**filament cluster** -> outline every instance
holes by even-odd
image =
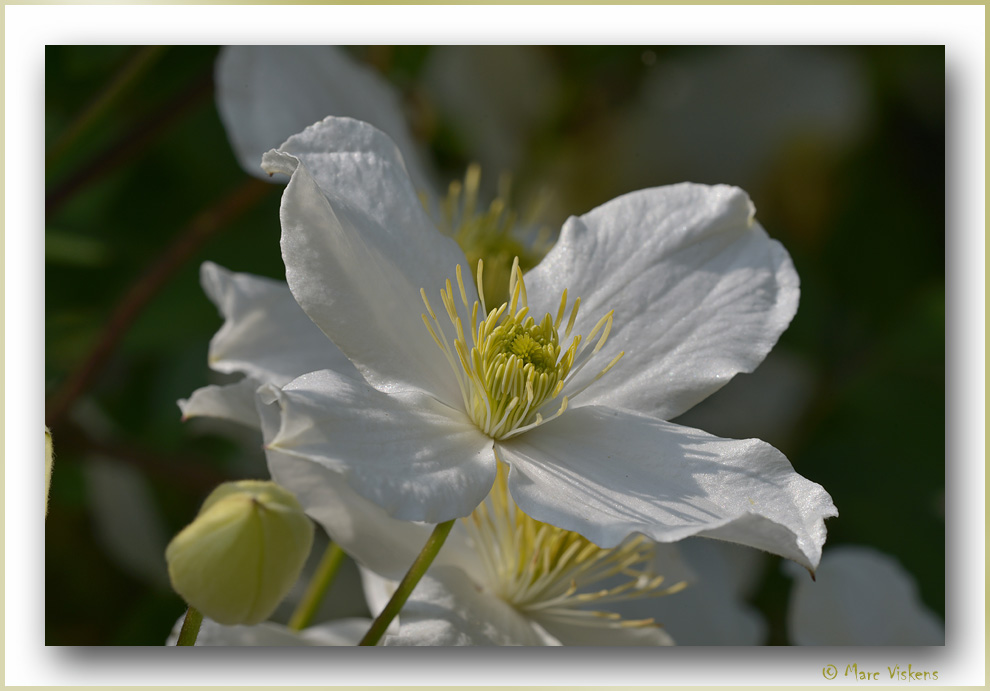
[[[576,335],[565,349],[560,343],[560,331],[568,311],[568,294],[564,289],[555,319],[549,312],[538,322],[530,315],[523,275],[516,257],[510,273],[509,301],[489,311],[485,307],[483,261],[478,260],[477,279],[479,299],[469,304],[460,265],[456,267],[457,295],[449,279],[439,295],[455,335],[452,346],[425,292],[421,288],[421,295],[428,314],[422,314],[423,321],[437,345],[445,355],[458,381],[466,412],[483,432],[494,439],[506,439],[538,426],[562,414],[567,408],[569,399],[581,391],[563,392],[567,383],[607,341],[614,313],[610,312],[599,320],[587,337]],[[579,297],[570,306],[563,338],[570,338],[580,305]],[[621,352],[595,378],[602,376],[623,356]],[[459,311],[458,298],[465,312],[466,324]],[[598,339],[592,350],[587,346]]]
[[[499,462],[497,478],[489,497],[464,521],[486,572],[488,585],[497,596],[518,609],[531,615],[604,627],[636,627],[656,625],[652,619],[623,620],[617,613],[598,610],[598,606],[613,602],[673,594],[687,586],[683,581],[666,587],[664,576],[653,573],[654,543],[642,535],[634,535],[615,548],[603,549],[578,534],[534,520],[517,507],[507,491],[505,463]]]

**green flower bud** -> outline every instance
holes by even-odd
[[[166,549],[169,575],[174,589],[191,605],[216,622],[226,625],[254,625],[268,618],[298,578],[312,545],[314,527],[293,495],[273,482],[247,480],[221,484],[208,496],[194,521],[175,536]]]

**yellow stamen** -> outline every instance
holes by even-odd
[[[510,277],[510,299],[495,310],[485,312],[484,290],[480,288],[484,263],[478,262],[479,299],[470,304],[460,264],[455,269],[458,296],[469,317],[467,324],[462,320],[453,285],[448,278],[439,295],[451,325],[444,330],[423,289],[421,295],[429,317],[422,315],[432,338],[443,351],[458,380],[466,412],[483,432],[496,439],[505,439],[542,424],[563,414],[574,391],[564,395],[565,385],[604,345],[611,331],[613,311],[598,320],[587,339],[577,334],[566,349],[561,345],[558,330],[567,309],[567,291],[563,291],[556,319],[547,312],[539,322],[529,314],[528,295],[518,257],[513,261]],[[566,338],[574,326],[580,302],[578,297],[571,309]],[[451,327],[455,336],[452,348],[445,335]],[[602,375],[617,363],[615,358],[598,376]],[[597,338],[596,346],[586,354],[587,346]]]
[[[588,609],[588,605],[599,606],[613,602],[672,594],[686,587],[684,581],[664,588],[665,577],[653,573],[654,543],[640,535],[633,536],[615,548],[603,549],[578,534],[534,520],[520,510],[509,496],[507,485],[507,466],[499,460],[495,483],[489,497],[464,521],[487,575],[487,585],[495,595],[523,612],[590,625],[610,627],[640,627],[657,625],[652,619],[624,620],[616,613]],[[612,587],[601,587],[602,581],[622,575],[625,581],[613,581]]]

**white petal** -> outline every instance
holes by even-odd
[[[941,620],[921,602],[915,581],[894,558],[867,547],[855,546],[839,546],[825,551],[814,582],[806,574],[796,573],[788,611],[788,628],[792,643],[799,645],[925,646],[945,644],[944,626]]]
[[[635,530],[661,542],[672,542],[694,535],[715,537],[777,553],[814,570],[825,538],[824,518],[837,514],[829,496],[820,486],[799,476],[780,452],[760,440],[730,440],[633,413],[592,406],[569,410],[557,419],[519,437],[497,444],[497,454],[511,466],[508,482],[512,496],[523,511],[534,518],[581,534],[602,547],[613,547]]]
[[[673,594],[647,600],[623,601],[609,607],[627,618],[650,617],[663,626],[678,645],[762,645],[766,638],[766,624],[759,612],[745,601],[741,592],[746,584],[740,581],[737,566],[743,560],[743,578],[749,577],[749,560],[742,555],[765,556],[756,550],[713,540],[690,538],[673,545],[663,545],[654,566],[656,572],[667,577],[663,585],[670,586],[685,579],[687,587]]]
[[[417,157],[417,147],[403,116],[399,95],[378,73],[352,59],[341,49],[329,46],[230,46],[222,49],[216,63],[216,94],[217,106],[232,146],[242,167],[256,177],[269,178],[260,166],[262,155],[306,127],[330,115],[351,117],[369,122],[385,132],[398,144],[409,165],[410,173],[418,188],[425,190],[431,187],[423,165]]]
[[[582,297],[575,333],[586,334],[602,316],[614,309],[614,319],[610,337],[598,357],[599,366],[590,363],[574,382],[575,388],[594,376],[620,352],[626,353],[617,366],[574,401],[575,406],[597,404],[636,410],[670,420],[726,384],[735,373],[752,371],[764,358],[793,317],[799,297],[798,279],[787,252],[752,219],[753,207],[745,193],[737,188],[684,183],[626,194],[564,224],[560,239],[544,260],[525,277],[532,314],[556,313],[562,290],[567,287],[569,298]]]
[[[314,461],[343,474],[353,489],[399,519],[437,523],[469,514],[484,498],[495,480],[495,464],[491,442],[460,411],[454,410],[418,390],[385,394],[360,381],[327,370],[302,376],[280,391],[269,386],[268,395],[279,400],[282,408],[281,426],[269,447],[278,452]]]
[[[293,493],[308,514],[324,528],[329,536],[360,564],[388,578],[400,580],[424,546],[435,526],[398,520],[391,517],[379,506],[356,493],[349,485],[343,475],[311,460],[283,453],[269,447],[266,451],[269,469],[273,480]],[[455,526],[435,560],[435,564],[458,563],[469,549],[464,533]],[[278,404],[266,405],[259,403],[266,443],[272,441],[280,426]]]
[[[568,646],[670,646],[676,643],[665,629],[658,625],[651,625],[632,627],[610,627],[577,622],[569,618],[556,619],[545,616],[536,616],[534,620],[563,645]],[[636,602],[641,606],[647,603],[641,600]]]
[[[490,592],[480,588],[462,571],[454,567],[434,567],[423,577],[400,614],[399,635],[387,636],[385,645],[417,646],[494,645],[521,645],[534,646],[550,644],[550,640],[535,627],[531,621]]]
[[[430,603],[434,600],[450,600],[451,592],[446,584],[452,581],[455,590],[463,586],[465,579],[472,583],[472,588],[479,590],[474,584],[485,582],[471,576],[463,567],[471,562],[452,560],[444,561],[444,557],[450,553],[451,541],[449,537],[430,569],[412,595],[412,601],[419,604],[407,605],[391,623],[380,645],[427,645],[418,641],[424,637],[443,636],[457,637],[459,631],[447,621],[427,622],[434,616],[436,608]],[[396,591],[398,579],[385,578],[369,569],[361,567],[360,573],[368,608],[375,615],[381,612]],[[425,621],[414,627],[415,635],[394,639],[400,632],[400,624],[409,615],[411,624],[420,618]],[[483,603],[482,613],[491,606]],[[421,613],[421,617],[412,614],[417,610]],[[450,537],[454,537],[458,523]]]
[[[252,626],[226,626],[204,617],[196,641],[195,646],[349,646],[356,645],[371,624],[371,620],[356,618],[335,620],[297,632],[275,622],[265,622]],[[184,614],[176,623],[165,645],[175,645],[184,619]]]
[[[288,646],[305,645],[298,634],[281,625],[270,622],[265,622],[252,626],[224,626],[204,616],[195,645],[200,646]],[[184,619],[184,614],[176,623],[165,645],[175,645]]]
[[[399,581],[402,577],[394,578],[383,576],[371,569],[359,565],[359,572],[367,606],[372,615],[377,617],[383,610],[395,592]],[[388,633],[393,634],[398,632],[398,619],[394,619],[388,628]]]
[[[396,148],[386,136],[366,123],[345,119],[330,118],[287,140],[280,151],[266,154],[266,169],[293,175],[281,201],[282,249],[288,283],[298,303],[358,368],[372,385],[384,391],[415,387],[429,392],[451,405],[461,405],[461,396],[452,368],[421,319],[426,310],[419,292],[423,289],[441,318],[449,323],[438,295],[448,279],[459,296],[454,266],[461,265],[469,305],[477,296],[464,254],[453,240],[442,235],[427,217],[409,181]],[[453,343],[453,327],[447,327],[447,339]]]
[[[323,369],[331,369],[349,374],[357,374],[350,362],[326,337],[298,305],[284,282],[248,274],[232,272],[211,262],[205,262],[201,268],[201,281],[205,291],[226,320],[211,340],[209,356],[211,368],[223,372],[243,372],[261,381],[282,385],[303,374]]]
[[[389,579],[400,580],[424,546],[435,526],[429,524],[398,520],[391,517],[380,507],[355,492],[341,473],[333,471],[314,461],[280,452],[268,446],[266,453],[269,471],[274,481],[293,492],[305,511],[324,528],[328,535],[362,566],[362,578],[369,569]],[[438,565],[471,562],[474,549],[469,545],[465,532],[458,522],[454,527],[434,562]],[[256,416],[260,415],[265,445],[273,441],[281,426],[281,410],[276,400],[268,404],[258,399]],[[369,607],[376,612],[372,597],[368,596]]]
[[[282,453],[270,448],[267,452],[269,470],[274,481],[293,492],[307,513],[323,527],[331,538],[360,563],[392,578],[401,578],[429,537],[432,526],[393,519],[383,509],[354,492],[341,474],[310,460]]]
[[[356,646],[373,623],[371,619],[356,617],[335,620],[309,627],[300,632],[300,636],[308,645],[325,646]]]
[[[263,384],[252,377],[246,377],[240,381],[227,385],[211,385],[195,390],[188,399],[180,399],[178,403],[184,420],[195,417],[209,417],[225,419],[251,427],[257,428],[259,424],[258,416],[255,406],[255,391]]]

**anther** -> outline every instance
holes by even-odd
[[[605,343],[611,330],[613,313],[609,313],[599,320],[587,338],[576,334],[565,349],[559,343],[559,330],[568,306],[568,291],[563,291],[555,318],[547,312],[539,321],[529,313],[528,296],[518,256],[511,267],[509,300],[488,312],[481,284],[484,276],[482,260],[477,264],[478,299],[469,303],[461,265],[454,267],[460,301],[468,312],[462,320],[451,280],[446,280],[440,296],[454,335],[453,348],[447,339],[448,330],[441,326],[424,290],[421,295],[429,317],[421,315],[431,336],[444,353],[458,380],[466,412],[485,433],[497,439],[508,438],[553,419],[566,411],[572,391],[565,395],[566,384]],[[577,318],[581,300],[577,297],[571,307],[565,337],[569,337]],[[560,396],[557,411],[547,417],[545,407]],[[616,359],[597,375],[601,376],[615,365]],[[593,352],[585,352],[592,339],[596,342]]]

